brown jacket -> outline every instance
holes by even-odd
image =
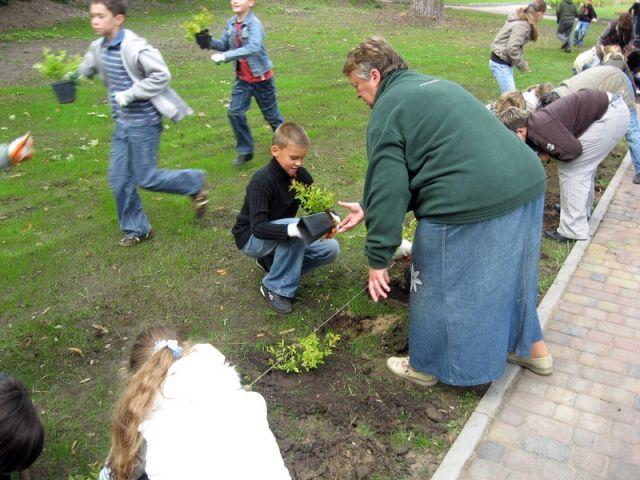
[[[528,69],[528,64],[524,57],[523,49],[525,44],[532,39],[532,29],[536,28],[534,16],[521,12],[509,16],[506,22],[497,34],[491,46],[491,51],[501,59],[516,67],[522,71]]]
[[[603,116],[608,109],[609,98],[606,92],[591,90],[582,90],[582,91],[560,98],[546,107],[535,112],[530,115],[527,124],[527,142],[533,144],[537,149],[548,153],[557,159],[563,161],[570,161],[580,156],[583,150],[579,138],[592,124]]]

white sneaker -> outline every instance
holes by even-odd
[[[409,363],[409,356],[405,357],[390,357],[387,361],[387,365],[391,372],[400,377],[406,379],[423,386],[431,386],[438,383],[438,379],[435,377],[418,371],[412,368]]]

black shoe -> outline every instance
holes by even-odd
[[[248,153],[250,154],[238,154],[237,158],[231,163],[235,166],[241,166],[245,164],[250,161],[253,157],[253,153]]]
[[[634,184],[640,184],[640,173],[637,173],[634,178],[633,181]]]
[[[262,270],[266,273],[268,273],[272,265],[274,257],[273,253],[261,257],[257,257],[255,260],[256,265]]]
[[[560,214],[561,211],[561,205],[558,203],[554,203],[553,206],[553,210]]]
[[[573,242],[576,240],[565,237],[554,230],[544,230],[544,235],[548,238],[552,239],[560,243],[564,243]]]
[[[281,296],[276,293],[271,291],[263,285],[261,285],[260,290],[261,294],[265,297],[270,308],[278,313],[287,314],[291,313],[293,309],[292,303],[292,299],[287,297]]]

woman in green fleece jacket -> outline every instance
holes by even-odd
[[[507,360],[541,374],[552,373],[552,359],[543,341],[536,309],[538,268],[545,178],[545,173],[537,157],[496,119],[483,105],[457,84],[411,71],[397,52],[382,37],[370,37],[347,55],[344,70],[359,97],[372,108],[367,130],[368,165],[362,203],[340,203],[351,211],[339,226],[339,231],[348,231],[364,219],[367,227],[365,250],[369,264],[369,291],[373,299],[386,298],[390,290],[387,267],[395,250],[401,242],[402,225],[407,211],[412,210],[419,221],[412,250],[409,357],[388,359],[388,366],[395,374],[423,385],[434,385],[438,380],[451,385],[473,385],[491,382],[504,374]]]

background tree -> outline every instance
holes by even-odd
[[[444,2],[441,0],[412,0],[411,5],[411,12],[415,15],[432,17],[438,20],[444,20]]]

